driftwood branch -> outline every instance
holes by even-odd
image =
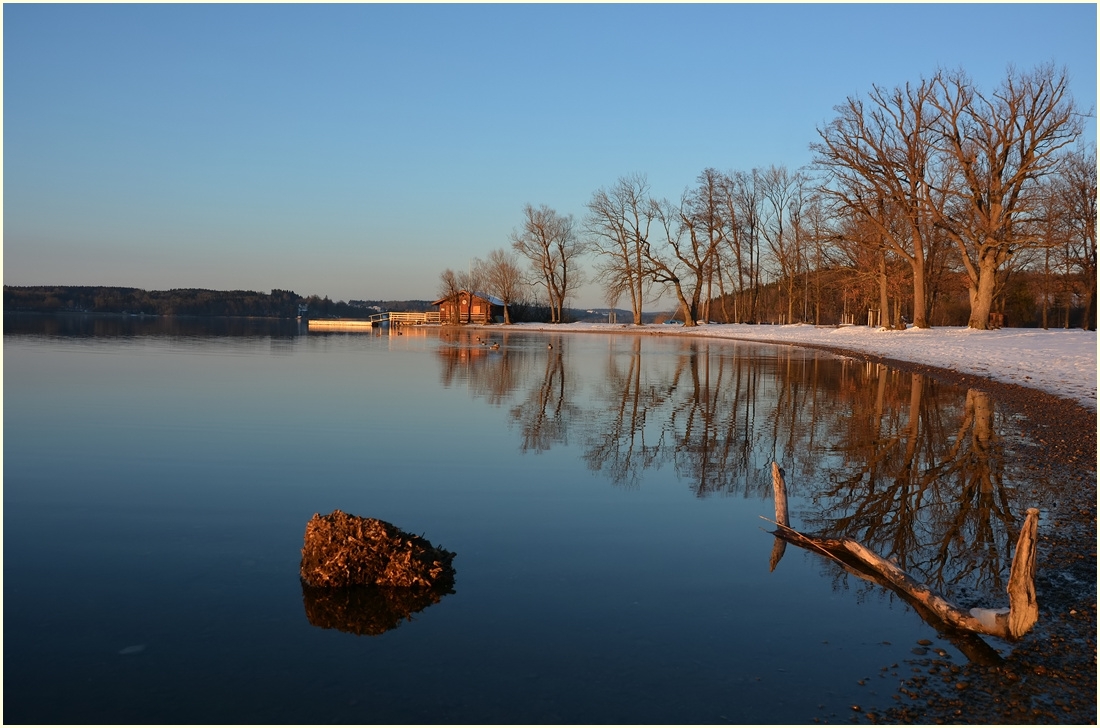
[[[809,536],[789,527],[786,490],[782,470],[773,462],[773,486],[775,493],[776,516],[774,536],[778,539],[817,552],[842,564],[848,571],[862,578],[887,587],[904,597],[907,601],[951,628],[1016,641],[1035,624],[1039,617],[1034,583],[1038,518],[1039,509],[1029,509],[1017,543],[1008,585],[1009,607],[1000,609],[961,609],[898,567],[854,540],[846,538],[832,539]],[[773,571],[783,551],[777,546],[773,548],[771,566]]]

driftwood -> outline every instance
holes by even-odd
[[[989,635],[1014,641],[1024,635],[1038,620],[1038,607],[1034,584],[1037,534],[1039,510],[1034,508],[1029,509],[1018,539],[1008,585],[1009,607],[1000,609],[961,609],[898,567],[852,539],[844,538],[834,539],[809,536],[790,527],[787,511],[786,488],[782,470],[773,462],[773,487],[775,494],[777,529],[772,532],[778,539],[814,551],[838,562],[853,574],[891,589],[915,606],[921,614],[956,630]],[[773,571],[783,553],[778,544],[773,548],[771,565]]]

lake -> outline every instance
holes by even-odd
[[[848,720],[852,705],[887,705],[921,639],[963,664],[967,646],[942,637],[898,597],[792,545],[773,569],[771,462],[786,469],[792,524],[804,532],[855,537],[964,606],[1008,606],[1003,590],[1025,508],[1044,505],[1043,484],[1014,457],[1018,418],[986,394],[877,364],[789,346],[622,334],[545,334],[422,327],[397,333],[307,333],[297,322],[4,315],[4,721],[8,723],[791,723]],[[303,591],[298,572],[306,521],[334,510],[386,520],[457,554],[454,592],[368,634],[354,628],[362,603],[326,612]]]

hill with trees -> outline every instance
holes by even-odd
[[[366,318],[379,311],[429,311],[430,303],[426,301],[333,301],[327,297],[312,296],[304,297],[288,290],[273,289],[270,293],[242,290],[221,291],[195,288],[149,291],[139,288],[91,286],[12,286],[4,285],[4,312],[29,312],[50,313],[73,312],[113,314],[142,314],[146,315],[293,318],[297,317],[300,305],[306,305],[310,317]]]

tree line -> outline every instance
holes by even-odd
[[[4,311],[115,313],[123,314],[213,316],[239,316],[293,318],[297,316],[299,304],[308,304],[311,310],[321,313],[328,309],[335,310],[338,306],[327,298],[303,297],[291,291],[274,289],[269,293],[242,290],[222,291],[203,289],[173,289],[165,291],[148,291],[140,288],[92,286],[12,286],[4,285]],[[339,306],[349,307],[340,302]]]
[[[590,274],[601,286],[608,307],[629,303],[635,325],[641,323],[643,305],[668,295],[675,298],[687,327],[700,321],[751,322],[872,323],[886,327],[952,324],[985,330],[1007,315],[1010,324],[1096,328],[1096,149],[1080,143],[1088,113],[1079,109],[1070,95],[1067,70],[1044,64],[1029,71],[1010,69],[994,90],[982,90],[962,71],[939,70],[930,77],[892,88],[878,86],[835,107],[836,118],[818,128],[810,165],[792,172],[783,165],[745,171],[703,170],[677,200],[655,199],[645,174],[629,174],[593,193],[580,220],[546,206],[525,205],[522,225],[510,234],[510,249],[500,248],[462,274],[448,269],[440,277],[443,298],[463,289],[489,292],[508,304],[529,296],[546,303],[551,321],[560,322],[567,301]]]

